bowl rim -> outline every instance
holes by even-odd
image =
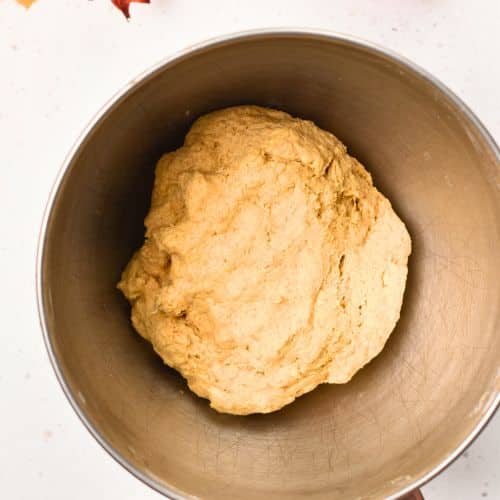
[[[68,401],[81,421],[93,437],[110,456],[135,477],[159,493],[173,500],[182,500],[189,497],[189,493],[181,491],[153,476],[142,471],[123,457],[103,435],[96,429],[73,393],[60,368],[55,349],[48,327],[43,296],[43,265],[48,226],[56,199],[63,180],[74,158],[96,125],[138,86],[144,83],[166,68],[205,50],[235,42],[286,36],[324,40],[336,43],[341,43],[385,58],[402,66],[436,88],[447,97],[474,127],[484,140],[496,159],[500,163],[500,149],[491,135],[475,114],[457,95],[430,73],[412,61],[392,50],[367,40],[347,34],[323,29],[305,28],[263,28],[234,32],[214,37],[188,46],[167,56],[132,79],[113,95],[100,109],[87,124],[68,152],[55,178],[44,211],[37,247],[35,280],[39,320],[48,356],[58,381]],[[387,497],[394,500],[422,486],[436,476],[456,460],[477,437],[486,426],[500,405],[500,392],[495,395],[483,408],[483,415],[473,429],[456,448],[425,474],[414,479],[411,483]]]

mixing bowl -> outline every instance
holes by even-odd
[[[414,65],[379,48],[343,36],[295,31],[265,31],[232,36],[194,47],[152,69],[127,87],[93,121],[69,155],[51,196],[41,234],[38,267],[39,308],[50,357],[66,396],[88,429],[112,456],[143,481],[171,498],[194,497],[213,499],[381,498],[402,495],[435,475],[468,445],[493,413],[499,401],[499,324],[500,154],[492,139],[466,106],[446,88]],[[122,269],[143,240],[143,220],[148,208],[155,162],[163,152],[179,147],[188,128],[197,117],[215,109],[247,103],[273,107],[310,120],[338,136],[373,175],[375,184],[391,201],[409,229],[414,244],[401,319],[382,353],[345,385],[324,385],[273,414],[241,417],[219,414],[189,391],[182,377],[166,366],[131,328],[128,304],[115,287]]]

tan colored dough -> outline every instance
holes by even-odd
[[[371,177],[361,164],[347,154],[345,147],[338,139],[308,121],[296,119],[283,112],[252,106],[240,106],[208,114],[195,122],[180,149],[163,156],[157,166],[151,208],[146,220],[146,242],[126,267],[119,286],[132,305],[132,322],[139,333],[148,340],[166,363],[180,372],[196,394],[209,399],[212,407],[221,412],[236,414],[264,413],[277,410],[322,383],[344,383],[381,351],[399,317],[407,273],[407,259],[411,249],[409,234],[385,197],[373,187]]]

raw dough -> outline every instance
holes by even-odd
[[[180,372],[196,394],[209,399],[212,407],[221,412],[236,414],[265,413],[277,410],[322,383],[344,383],[381,351],[399,317],[407,273],[407,259],[412,247],[408,232],[383,195],[372,184],[371,176],[358,161],[348,155],[345,147],[337,138],[308,121],[296,119],[283,112],[252,106],[241,106],[215,112],[196,120],[180,149],[163,156],[157,166],[151,209],[145,221],[146,241],[127,266],[118,285],[132,305],[133,327],[148,340],[167,364]]]

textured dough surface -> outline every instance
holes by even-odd
[[[333,135],[304,120],[296,119],[285,113],[253,106],[241,106],[214,112],[197,120],[187,135],[183,147],[162,157],[157,165],[151,207],[145,221],[146,241],[126,267],[119,286],[132,305],[132,322],[137,331],[152,344],[165,363],[179,371],[196,394],[208,399],[217,411],[235,414],[266,413],[279,409],[322,383],[345,383],[381,350],[399,318],[407,272],[407,259],[411,249],[409,234],[387,199],[376,190],[365,167],[347,154],[345,146]]]

